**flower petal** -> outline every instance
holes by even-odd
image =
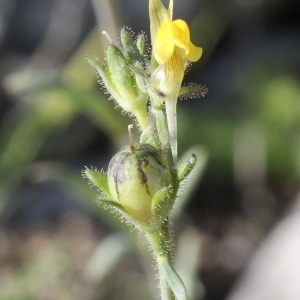
[[[165,62],[170,59],[174,51],[175,44],[174,39],[174,27],[172,22],[164,22],[161,26],[159,31],[156,37],[154,47],[154,53],[155,57],[159,64],[163,64]]]
[[[198,47],[193,44],[190,42],[189,41],[189,46],[188,48],[189,50],[187,54],[187,59],[192,62],[196,62],[197,61],[201,58],[203,50],[201,47]]]
[[[176,35],[176,40],[175,44],[179,47],[185,50],[187,59],[192,62],[195,62],[199,60],[202,54],[202,48],[200,47],[195,46],[190,40],[190,33],[189,28],[186,22],[180,19],[173,21],[173,23],[176,27],[177,28]]]
[[[156,59],[159,64],[162,64],[171,58],[171,57],[176,45],[184,51],[180,51],[183,55],[182,59],[184,60],[187,59],[193,62],[199,60],[202,54],[202,48],[195,46],[190,40],[190,32],[187,23],[184,21],[179,19],[172,22],[167,21],[163,22],[157,34],[154,45],[154,54]]]
[[[180,19],[178,19],[172,22],[175,30],[176,27],[176,39],[180,40],[185,46],[186,47],[188,47],[188,44],[190,40],[190,33],[189,28],[186,22]]]
[[[162,44],[161,43],[160,47],[155,50],[155,57],[157,61],[159,64],[163,64],[170,59],[174,51],[175,45],[173,42],[166,42]]]
[[[153,45],[158,32],[163,22],[169,21],[168,22],[172,21],[173,7],[173,0],[170,0],[169,7],[167,10],[160,0],[149,0],[149,10],[150,24],[151,40]]]

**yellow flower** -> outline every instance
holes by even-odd
[[[190,32],[188,26],[185,21],[179,19],[174,21],[164,21],[161,25],[156,35],[153,45],[153,53],[158,65],[153,74],[157,78],[159,82],[157,87],[162,93],[166,95],[166,98],[172,98],[174,103],[176,103],[184,74],[186,63],[188,61],[194,62],[200,59],[202,52],[202,48],[198,47],[191,43],[190,38]]]
[[[190,34],[188,26],[185,21],[179,19],[172,22],[167,21],[162,24],[157,34],[154,44],[154,54],[156,59],[159,64],[165,64],[169,60],[170,60],[176,49],[177,48],[179,50],[183,64],[184,64],[186,59],[192,62],[199,60],[202,54],[202,48],[196,46],[191,43],[190,38]]]
[[[150,26],[153,56],[155,60],[152,64],[152,83],[154,88],[164,95],[169,133],[169,139],[172,153],[175,164],[177,163],[177,132],[176,109],[176,105],[182,82],[187,61],[195,62],[200,59],[202,52],[202,48],[195,46],[190,40],[190,32],[188,26],[185,21],[179,19],[172,22],[173,8],[173,0],[170,0],[169,7],[167,10],[160,0],[149,0],[149,6]]]

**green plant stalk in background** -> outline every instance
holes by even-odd
[[[185,179],[195,166],[197,158],[193,153],[188,161],[179,164],[177,156],[177,131],[176,106],[178,97],[183,96],[188,97],[203,96],[206,92],[205,87],[194,85],[182,88],[181,86],[185,70],[190,61],[194,62],[200,59],[203,50],[191,43],[189,29],[185,21],[181,20],[173,20],[173,1],[171,1],[167,10],[160,0],[149,0],[149,7],[152,53],[151,60],[145,54],[145,37],[142,33],[135,39],[124,27],[120,32],[121,46],[109,44],[106,54],[106,63],[102,64],[95,57],[87,59],[100,78],[104,86],[121,108],[136,120],[136,124],[141,133],[139,143],[134,143],[131,131],[132,125],[128,125],[129,137],[129,145],[121,149],[111,160],[109,164],[107,174],[93,169],[85,169],[83,175],[102,191],[98,199],[99,203],[113,210],[123,219],[144,233],[150,244],[157,262],[159,274],[161,291],[161,299],[166,300],[176,299],[183,300],[188,299],[188,294],[183,282],[175,270],[172,263],[173,251],[169,231],[169,215],[174,205],[181,182]]]

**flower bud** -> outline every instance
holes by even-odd
[[[145,62],[144,61],[144,59],[138,47],[137,46],[137,41],[136,43],[132,35],[127,31],[125,27],[124,26],[121,30],[120,34],[121,42],[123,46],[123,52],[128,55],[127,56],[131,63],[136,63],[134,62],[138,61],[141,63]]]
[[[135,76],[130,69],[131,66],[136,63],[144,66],[144,59],[137,45],[137,43],[126,29],[124,27],[121,31],[121,35],[122,47],[120,48],[113,44],[109,44],[106,53],[106,64],[102,64],[94,58],[88,58],[87,60],[96,71],[101,78],[102,83],[121,108],[136,117],[141,129],[144,130],[149,124],[147,107],[148,97],[147,91],[140,89],[139,85],[137,84]]]
[[[172,184],[172,177],[169,169],[163,160],[156,148],[148,144],[135,144],[134,147],[125,147],[113,157],[109,164],[107,174],[109,187],[112,199],[117,202],[126,210],[129,215],[138,221],[148,224],[156,221],[159,217],[154,215],[154,209],[152,203],[153,198],[158,192],[167,188]]]

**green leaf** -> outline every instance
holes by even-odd
[[[163,273],[164,276],[173,292],[178,300],[188,300],[188,295],[184,284],[180,277],[171,264],[168,258],[162,256],[158,256],[157,259],[159,266],[159,267]]]

